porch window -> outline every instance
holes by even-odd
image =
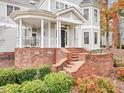
[[[84,9],[84,16],[88,21],[89,19],[89,9]]]
[[[98,22],[98,12],[95,8],[94,10],[94,21],[97,22]]]
[[[12,12],[17,11],[21,10],[20,9],[19,7],[11,6],[12,5],[7,5],[7,16],[9,16]]]
[[[94,32],[94,43],[97,44],[97,32]]]
[[[84,32],[84,44],[89,44],[89,32]]]

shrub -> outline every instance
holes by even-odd
[[[17,70],[16,72],[16,76],[17,82],[16,83],[20,84],[25,81],[33,80],[37,73],[37,70],[35,69],[25,69],[21,70]]]
[[[43,66],[37,69],[29,68],[31,69],[0,69],[0,86],[3,86],[7,84],[11,84],[15,83],[20,84],[24,82],[25,81],[30,81],[34,80],[38,73],[36,72],[39,72],[39,77],[36,79],[43,79],[45,75],[50,73],[50,66]]]
[[[0,93],[21,93],[20,86],[16,84],[8,84],[8,85],[4,87],[4,88]]]
[[[118,57],[115,57],[114,60],[114,67],[123,67],[124,65],[122,62],[122,58]]]
[[[3,85],[9,84],[16,83],[16,74],[14,70],[15,69],[1,69],[0,72],[0,86],[5,86]]]
[[[39,69],[39,76],[42,80],[43,79],[45,75],[49,74],[51,72],[50,67],[51,66],[45,65],[43,67],[42,65]]]
[[[53,73],[49,74],[44,77],[44,81],[47,85],[49,88],[50,93],[69,93],[72,87],[73,83],[73,78],[70,76],[62,72],[58,72],[60,73]]]
[[[31,82],[24,82],[21,86],[21,93],[48,93],[48,88],[44,82],[40,80],[35,80]]]
[[[116,76],[119,80],[124,81],[124,68],[122,67],[120,67],[116,69]]]
[[[79,89],[81,93],[115,93],[115,91],[114,87],[109,80],[101,77],[87,77],[89,78],[85,78],[81,81],[83,82],[79,85]]]

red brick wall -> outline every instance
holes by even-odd
[[[91,61],[96,62],[112,62],[113,60],[113,54],[111,53],[108,54],[106,53],[102,54],[92,54],[91,57]]]
[[[75,75],[76,78],[81,77],[83,77],[95,75],[101,76],[108,77],[110,76],[114,68],[113,69],[113,64],[112,60],[113,62],[113,57],[111,53],[110,54],[102,55],[95,55],[97,54],[91,55],[91,59],[89,59],[86,61],[85,62],[83,66],[77,71],[77,73],[72,74]]]
[[[55,49],[45,48],[47,49],[43,48],[25,48],[19,49],[20,48],[16,49],[15,54],[15,66],[18,68],[31,67],[35,67],[40,66],[44,64],[51,64],[55,63],[55,56],[56,58],[55,53]]]
[[[0,67],[7,67],[14,66],[15,54],[14,52],[2,52],[4,53],[0,53]]]

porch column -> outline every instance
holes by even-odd
[[[48,24],[48,47],[51,48],[51,21],[49,21]]]
[[[61,21],[57,20],[57,48],[61,48]]]
[[[19,48],[22,48],[22,19],[20,19],[19,22],[19,34],[18,32],[19,36]]]
[[[45,20],[41,19],[41,48],[44,48],[44,21]]]
[[[19,23],[17,26],[17,32],[16,35],[17,33],[16,38],[16,48],[19,48]]]

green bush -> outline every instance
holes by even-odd
[[[39,80],[35,80],[33,81],[27,81],[23,83],[20,85],[14,84],[8,85],[3,88],[4,89],[0,91],[0,93],[48,93],[48,87],[47,86],[43,81]]]
[[[109,80],[101,77],[88,77],[90,78],[85,78],[83,79],[81,84],[79,85],[79,89],[81,93],[115,93],[115,91],[114,87]]]
[[[0,86],[5,86],[3,85],[9,84],[16,83],[16,74],[14,69],[1,69],[0,72]]]
[[[4,87],[4,88],[0,93],[21,93],[21,90],[19,85],[15,84],[8,84],[8,85]]]
[[[72,89],[73,82],[73,78],[70,76],[62,72],[58,72],[60,73],[53,73],[49,74],[44,77],[44,81],[47,85],[49,88],[50,93],[70,93],[71,87]]]
[[[31,82],[24,82],[21,86],[21,93],[48,93],[48,88],[46,84],[44,82],[40,80],[35,80]]]
[[[49,74],[51,72],[50,67],[51,66],[45,65],[43,67],[42,65],[39,69],[39,75],[40,79],[43,79],[45,75]]]
[[[17,82],[16,83],[20,84],[25,81],[28,81],[33,80],[37,73],[37,69],[25,69],[21,70],[17,70],[16,73],[16,78]]]
[[[29,69],[0,69],[0,86],[3,86],[7,84],[11,84],[15,83],[20,84],[24,82],[25,81],[30,81],[36,79],[35,76],[36,77],[38,73],[36,72],[39,72],[39,77],[37,79],[43,79],[45,75],[50,73],[50,66],[41,66],[40,68],[36,69],[31,68]]]

